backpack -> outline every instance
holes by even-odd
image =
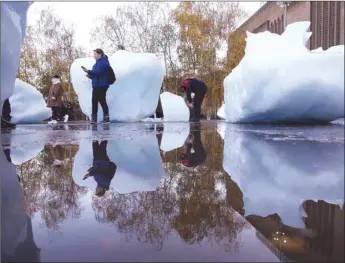
[[[111,66],[109,66],[108,71],[107,77],[109,85],[111,85],[115,83],[116,79],[115,73],[114,72]]]

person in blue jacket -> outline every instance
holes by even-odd
[[[94,57],[96,60],[96,62],[91,70],[87,70],[84,66],[82,68],[89,78],[92,79],[92,85],[93,89],[92,96],[92,118],[91,123],[97,123],[98,103],[101,105],[104,115],[102,123],[110,123],[109,114],[109,109],[106,100],[106,94],[109,87],[108,76],[109,68],[110,66],[108,58],[104,53],[103,50],[98,48],[94,50]]]
[[[99,197],[103,196],[108,189],[109,191],[110,184],[115,174],[117,167],[113,162],[111,162],[107,154],[107,141],[102,141],[99,144],[98,141],[93,141],[93,165],[88,171],[84,177],[83,180],[87,179],[88,177],[92,176],[97,183],[96,194]]]

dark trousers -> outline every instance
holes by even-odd
[[[92,97],[92,114],[93,116],[97,116],[98,110],[98,103],[100,103],[102,108],[104,116],[105,115],[109,115],[109,111],[108,106],[106,100],[106,93],[108,89],[108,87],[99,87],[97,88],[93,88]]]
[[[10,104],[9,99],[6,99],[4,102],[2,110],[2,117],[8,122],[12,121],[11,120],[11,108]]]
[[[199,92],[201,93],[196,93],[193,99],[193,109],[191,109],[191,113],[190,116],[191,120],[194,120],[199,121],[201,117],[201,108],[203,100],[205,96],[206,92]]]
[[[109,141],[101,141],[101,143],[100,143],[97,141],[93,141],[92,148],[93,146],[93,156],[95,160],[97,160],[110,161],[110,160],[107,154],[107,142]]]
[[[55,120],[61,120],[62,116],[62,108],[60,107],[52,107],[52,119]]]

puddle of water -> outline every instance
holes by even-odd
[[[344,261],[344,227],[344,132],[342,126],[281,128],[273,127],[232,126],[219,122],[210,122],[197,126],[184,123],[166,124],[123,124],[93,127],[83,124],[56,126],[19,126],[16,131],[1,135],[5,154],[1,159],[2,179],[2,256],[17,261],[29,260],[42,261],[193,261],[296,261],[323,262]],[[4,157],[16,164],[16,171]]]

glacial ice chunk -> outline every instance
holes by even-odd
[[[190,112],[183,98],[182,97],[169,92],[164,92],[160,95],[163,111],[164,117],[164,121],[189,121]]]
[[[24,82],[19,79],[16,79],[14,88],[13,93],[9,100],[11,105],[11,114],[12,118],[11,122],[18,124],[36,124],[42,121],[51,117],[52,113],[51,109],[47,107],[46,102],[44,99],[42,94],[34,87]]]
[[[128,122],[138,121],[153,115],[156,109],[165,71],[165,67],[163,61],[153,54],[149,53],[134,53],[121,50],[108,57],[109,61],[115,73],[117,79],[115,83],[108,88],[107,95],[107,101],[109,108],[110,117],[111,121]],[[74,61],[70,69],[73,87],[78,97],[82,111],[86,115],[91,119],[92,107],[91,103],[92,91],[92,87],[91,80],[86,77],[86,73],[82,71],[81,66],[91,69],[95,62],[94,58],[89,57],[87,58],[81,58]],[[98,121],[102,120],[103,113],[99,104],[98,117]]]
[[[114,141],[108,141],[107,152],[109,159],[117,165],[117,170],[111,182],[110,187],[117,191],[118,193],[123,194],[139,191],[154,191],[158,186],[161,180],[165,177],[165,172],[163,168],[157,139],[154,134],[144,134],[136,136],[131,139],[125,139]],[[92,140],[84,139],[80,141],[79,150],[75,157],[72,175],[75,182],[80,186],[96,189],[97,185],[96,181],[91,177],[83,181],[83,177],[91,166],[92,168],[93,159]]]
[[[29,2],[1,2],[0,4],[1,13],[0,17],[1,21],[1,60],[1,109],[5,99],[9,98],[12,94],[19,67],[20,56],[22,40],[24,39],[26,28],[27,11],[31,3]]]
[[[164,151],[164,152],[168,152],[181,147],[183,146],[189,134],[190,130],[190,124],[188,123],[177,123],[179,124],[164,123],[164,127],[160,149]]]
[[[225,133],[224,142],[224,149],[223,168],[237,184],[243,193],[245,216],[252,214],[266,217],[271,214],[278,213],[285,225],[303,228],[305,227],[301,217],[300,207],[305,200],[327,200],[331,203],[338,204],[341,199],[344,203],[344,160],[344,146],[338,142],[329,142],[310,140],[300,140],[294,144],[290,140],[282,138],[281,134],[263,129],[247,130],[235,130],[219,122],[218,132]]]
[[[275,122],[329,122],[344,117],[344,46],[333,47],[325,51],[309,51],[305,45],[311,34],[308,30],[311,22],[297,22],[287,26],[285,32],[281,35],[265,32],[256,34],[247,33],[245,56],[239,64],[224,80],[224,96],[226,108],[226,117],[228,122],[244,123]]]
[[[224,104],[218,109],[217,114],[217,116],[222,119],[226,119],[225,112],[226,112],[225,109],[225,104]]]

